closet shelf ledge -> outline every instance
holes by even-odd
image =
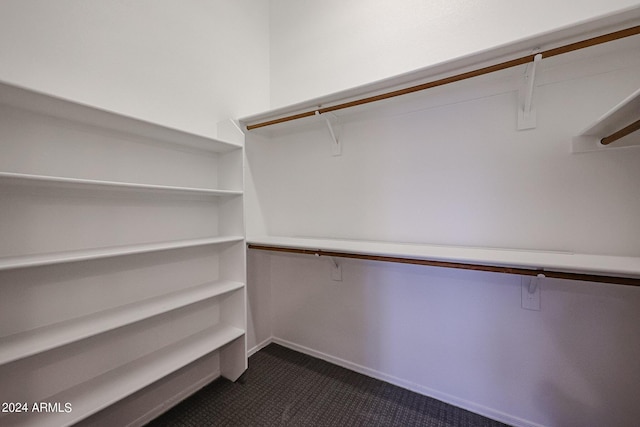
[[[106,332],[141,321],[240,289],[244,288],[244,283],[231,281],[217,281],[196,286],[147,299],[61,322],[0,338],[0,366],[17,360],[47,351]]]
[[[536,275],[543,272],[548,277],[632,285],[640,286],[640,257],[613,256],[530,250],[431,245],[351,240],[263,236],[247,238],[248,248],[318,255],[437,266],[525,275]]]
[[[245,237],[239,236],[224,236],[220,237],[215,237],[142,244],[101,248],[28,255],[8,257],[0,258],[0,271],[14,269],[84,261],[121,256],[194,247],[239,242],[243,241]]]
[[[122,133],[208,151],[224,153],[242,148],[242,144],[217,139],[170,127],[159,123],[155,123],[104,109],[26,88],[6,82],[0,81],[0,105],[6,105],[12,108],[17,108],[61,119],[85,124],[117,133]]]
[[[0,180],[10,184],[22,184],[72,188],[111,189],[120,190],[143,191],[211,196],[233,196],[242,195],[243,191],[189,187],[148,184],[113,181],[74,178],[44,175],[39,175],[8,172],[0,172]]]

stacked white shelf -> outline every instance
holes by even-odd
[[[217,237],[166,242],[125,246],[83,250],[18,256],[0,258],[0,270],[8,270],[20,268],[41,266],[115,257],[161,251],[194,247],[227,243],[239,242],[243,240],[243,236],[231,236],[227,237]]]
[[[4,379],[0,395],[2,402],[69,402],[71,412],[0,414],[0,425],[71,425],[100,411],[107,413],[129,395],[148,391],[159,407],[181,390],[147,387],[206,359],[210,379],[220,375],[235,381],[246,368],[246,294],[243,198],[243,135],[232,122],[220,124],[219,133],[225,140],[205,137],[0,82],[0,230],[4,236],[0,245],[0,314],[0,375]],[[139,420],[146,413],[130,413],[120,419]]]
[[[187,194],[207,196],[231,196],[242,195],[242,191],[224,190],[158,185],[142,184],[122,182],[81,179],[60,177],[0,172],[0,180],[15,184],[32,185],[38,185],[52,187],[86,188],[95,190],[100,189],[143,191],[163,193]]]
[[[0,349],[0,365],[2,365],[102,333],[137,322],[174,310],[231,292],[242,289],[244,283],[229,281],[218,281],[196,286],[183,291],[175,292],[82,317],[11,335],[3,339],[3,345]]]

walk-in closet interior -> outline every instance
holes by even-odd
[[[634,426],[640,415],[640,146],[640,2],[629,0],[573,2],[448,1],[148,0],[129,2],[9,0],[0,5],[0,426],[143,426],[220,376],[236,382],[250,365],[249,358],[271,342],[514,426]]]

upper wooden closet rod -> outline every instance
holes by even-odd
[[[636,121],[614,133],[608,136],[601,139],[601,144],[606,145],[610,144],[636,131],[640,130],[640,120],[636,120]]]
[[[640,25],[629,28],[548,50],[532,54],[486,67],[429,82],[381,94],[318,109],[246,126],[248,131],[263,127],[295,120],[316,115],[374,102],[416,92],[479,76],[532,62],[536,54],[541,54],[543,59],[593,46],[640,34]]]

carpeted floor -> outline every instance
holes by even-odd
[[[315,358],[299,353],[275,344],[271,344],[249,358],[249,370],[235,383],[220,378],[150,423],[147,427],[172,426],[196,427],[215,426],[346,426],[414,426],[447,427],[505,426],[500,423],[470,412],[363,375]]]

